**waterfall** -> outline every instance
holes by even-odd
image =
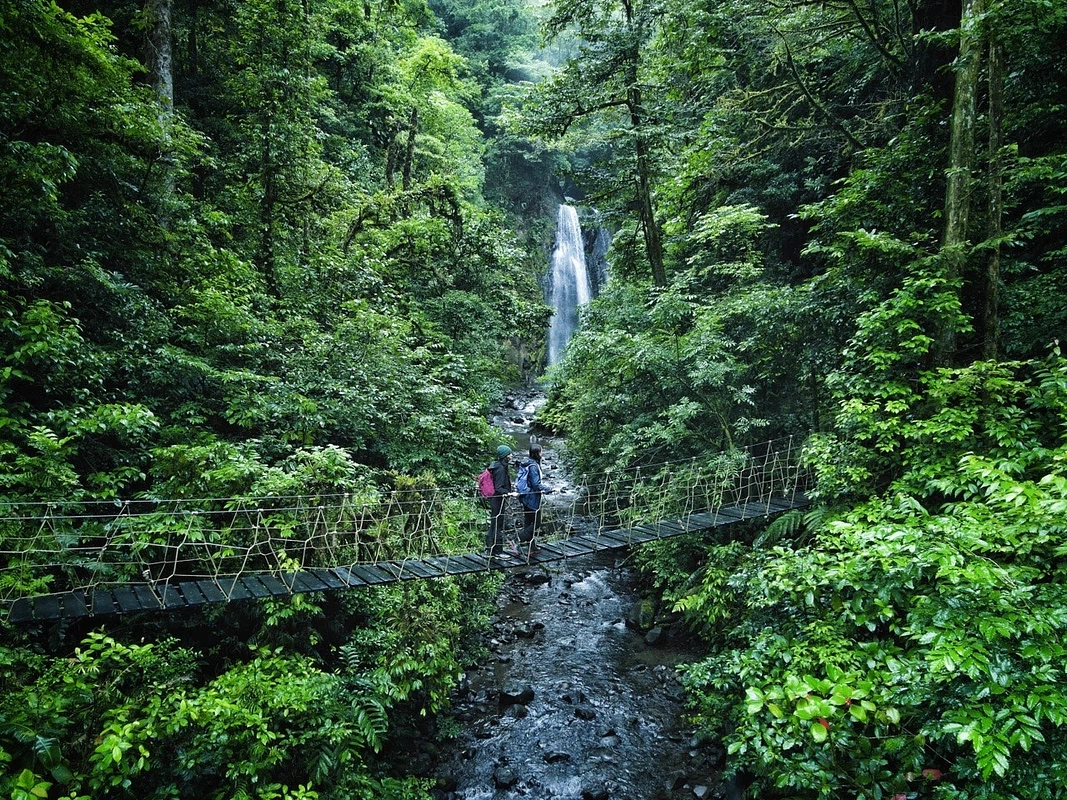
[[[575,207],[562,204],[559,209],[556,238],[551,260],[550,304],[554,310],[549,329],[547,361],[550,366],[561,360],[566,344],[578,327],[578,308],[592,299],[592,289],[586,266],[583,240]]]
[[[586,240],[587,268],[592,286],[593,296],[597,297],[606,285],[608,278],[608,266],[607,255],[612,238],[607,229],[597,226],[591,234],[587,233],[582,237]]]

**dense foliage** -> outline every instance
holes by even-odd
[[[726,541],[680,541],[642,551],[649,578],[708,644],[710,655],[686,670],[693,714],[706,735],[722,739],[751,796],[793,798],[1056,798],[1067,784],[1064,628],[1067,624],[1067,365],[1056,338],[1066,329],[1067,5],[1043,0],[800,1],[556,0],[539,28],[558,70],[534,51],[539,4],[510,0],[66,2],[0,1],[0,497],[8,501],[271,496],[444,484],[471,473],[493,436],[484,416],[527,355],[535,362],[548,313],[535,282],[560,185],[596,208],[612,234],[611,278],[554,374],[544,421],[567,433],[575,466],[584,472],[696,456],[786,433],[806,436],[815,507]],[[389,731],[441,709],[495,586],[478,580],[258,603],[93,631],[81,625],[6,631],[0,651],[0,790],[14,797],[416,797],[427,789],[386,757]]]
[[[544,262],[536,205],[523,222],[493,173],[487,136],[508,78],[501,61],[524,52],[537,21],[522,3],[454,4],[438,18],[424,2],[354,3],[341,0],[105,2],[2,0],[0,8],[0,502],[53,501],[73,510],[81,500],[223,498],[236,505],[262,497],[386,491],[396,487],[465,485],[496,441],[486,413],[521,376],[518,352],[538,356],[548,312],[535,279]],[[427,788],[381,754],[392,731],[439,711],[470,652],[468,638],[484,624],[496,581],[487,578],[332,597],[303,597],[92,628],[87,623],[6,630],[0,652],[0,792],[6,797],[417,797]],[[454,36],[446,22],[456,16],[484,17],[494,37]],[[516,135],[492,147],[494,161],[520,163],[530,148]],[[544,167],[535,158],[523,178],[533,186]]]
[[[694,456],[787,433],[807,436],[816,507],[724,541],[669,543],[642,551],[650,579],[709,645],[709,657],[686,670],[694,717],[707,735],[724,741],[750,796],[783,798],[1060,797],[1067,782],[1063,640],[1067,614],[1067,482],[1067,365],[1057,340],[1065,326],[1064,85],[1065,6],[1038,2],[691,3],[594,1],[556,4],[556,26],[577,26],[584,36],[580,52],[557,78],[538,87],[531,109],[539,132],[592,141],[574,173],[614,228],[611,284],[591,306],[553,383],[545,420],[568,433],[574,462],[584,470]],[[610,67],[615,77],[590,96],[580,80]],[[641,148],[654,154],[647,188],[640,173]],[[650,249],[648,201],[663,253]],[[634,89],[641,91],[640,116],[629,113]]]

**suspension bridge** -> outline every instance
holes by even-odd
[[[696,458],[580,476],[573,489],[545,496],[536,550],[487,558],[484,540],[489,514],[471,489],[413,485],[389,490],[373,487],[342,493],[281,497],[59,502],[0,502],[0,609],[12,624],[30,624],[132,613],[181,610],[209,604],[344,589],[536,565],[766,518],[809,505],[799,443],[789,438]],[[521,513],[515,501],[508,533],[521,526]]]

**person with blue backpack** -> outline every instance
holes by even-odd
[[[517,474],[515,488],[523,509],[523,526],[519,535],[520,549],[526,551],[522,553],[528,558],[536,549],[535,535],[540,525],[542,495],[545,493],[542,483],[541,463],[542,449],[540,443],[532,442],[529,449],[529,458],[520,462]]]
[[[490,558],[499,555],[503,549],[505,533],[505,500],[512,492],[512,485],[508,465],[512,451],[507,445],[499,445],[496,450],[496,459],[486,468],[492,478],[492,494],[487,498],[490,506],[490,523],[486,538],[487,553]]]

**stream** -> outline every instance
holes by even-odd
[[[724,756],[719,744],[699,742],[685,720],[682,689],[674,667],[700,654],[681,632],[652,627],[649,605],[639,597],[636,576],[626,563],[626,553],[615,551],[542,566],[510,570],[499,594],[492,628],[486,635],[491,658],[468,672],[454,694],[451,715],[458,733],[440,747],[434,772],[439,800],[482,800],[525,797],[576,800],[653,800],[732,797],[737,793],[719,775]],[[529,442],[528,425],[541,399],[532,392],[514,400],[513,410],[494,420],[500,429],[517,441],[517,456],[525,456]],[[544,449],[542,464],[546,486],[565,496],[569,488],[549,438],[538,438]]]

